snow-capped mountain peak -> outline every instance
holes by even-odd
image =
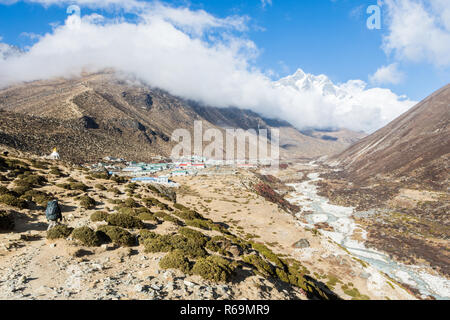
[[[339,88],[333,84],[333,82],[325,75],[316,75],[305,73],[302,69],[298,69],[294,74],[281,79],[274,84],[277,86],[291,87],[300,91],[315,91],[320,93],[325,96],[328,95],[337,95]]]

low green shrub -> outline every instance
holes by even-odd
[[[51,174],[57,177],[62,177],[63,175],[63,173],[57,168],[53,168],[48,172]]]
[[[139,207],[139,203],[135,200],[132,198],[127,198],[124,202],[124,206],[130,208],[135,208]]]
[[[107,191],[112,193],[117,196],[122,194],[122,193],[118,188],[114,187],[111,188],[107,190]]]
[[[102,184],[96,184],[94,187],[97,189],[101,191],[105,191],[108,189]]]
[[[53,196],[42,191],[36,190],[29,190],[24,194],[23,198],[32,201],[37,205],[43,207],[47,206],[47,203],[52,200],[53,200]]]
[[[179,235],[160,235],[153,238],[148,238],[144,240],[144,246],[146,252],[154,253],[159,252],[168,252],[177,249],[182,250],[189,258],[195,259],[201,257],[205,257],[208,255],[205,249],[195,242],[183,236]]]
[[[104,225],[106,226],[102,226],[97,229],[98,232],[102,232],[114,243],[120,246],[130,247],[136,245],[136,238],[131,233],[126,230],[119,227]]]
[[[179,226],[184,226],[184,223],[180,220],[172,216],[171,215],[161,211],[154,213],[154,216],[157,218],[159,218],[165,221],[171,222]]]
[[[42,186],[47,182],[48,182],[46,178],[42,176],[38,175],[20,175],[14,182],[16,185],[21,186]]]
[[[159,265],[162,269],[178,269],[182,271],[183,273],[188,274],[190,270],[190,263],[188,259],[185,255],[184,251],[178,249],[178,250],[171,251],[171,252],[166,255],[160,260]]]
[[[128,180],[127,178],[119,176],[113,175],[115,176],[111,176],[110,179],[111,180],[117,183],[118,184],[123,184],[127,182]]]
[[[118,213],[123,214],[127,214],[132,216],[136,216],[137,214],[136,210],[133,208],[125,207],[121,205],[117,206],[116,205],[113,209]]]
[[[70,186],[70,190],[78,190],[86,192],[89,188],[88,186],[81,182],[74,182],[69,184]]]
[[[172,206],[175,208],[181,211],[185,210],[189,210],[190,209],[185,206],[181,204],[177,203],[176,203]]]
[[[33,188],[29,186],[18,186],[12,190],[13,193],[20,197],[24,195],[28,192],[32,190],[33,190]]]
[[[84,227],[77,228],[72,231],[72,234],[73,238],[81,242],[83,245],[88,246],[100,246],[102,242],[102,240],[101,235],[94,231],[88,227],[84,226]]]
[[[139,234],[141,238],[145,241],[147,239],[153,239],[158,237],[159,235],[154,232],[151,231],[146,229],[141,229]]]
[[[9,194],[10,192],[10,191],[7,187],[0,185],[0,195]]]
[[[69,227],[65,225],[56,225],[56,226],[47,231],[47,239],[52,239],[50,240],[59,239],[64,239],[70,236],[72,232],[74,229]]]
[[[95,179],[100,179],[109,180],[110,178],[110,176],[108,172],[106,171],[102,171],[104,172],[97,172],[91,173],[91,177]]]
[[[223,236],[215,236],[208,241],[206,245],[206,248],[210,250],[221,254],[222,255],[229,255],[228,249],[233,245],[232,241],[227,238]]]
[[[366,295],[362,295],[357,288],[350,288],[352,289],[348,289],[344,290],[344,293],[352,297],[352,300],[371,300],[369,299],[371,298]]]
[[[175,211],[174,214],[181,218],[185,220],[204,220],[203,216],[201,215],[197,212],[193,210],[185,210],[181,211]]]
[[[76,191],[76,190],[85,192],[90,189],[89,188],[89,187],[81,182],[69,182],[67,183],[57,184],[56,186],[67,190]]]
[[[280,268],[285,269],[286,269],[286,266],[278,256],[274,253],[266,246],[263,244],[259,243],[251,242],[252,247],[261,254]]]
[[[39,169],[47,170],[48,168],[48,164],[45,162],[40,161],[36,160],[32,160],[31,163],[31,164],[34,168]]]
[[[140,229],[144,228],[144,226],[143,222],[139,219],[133,216],[128,214],[116,213],[117,214],[112,214],[108,216],[107,220],[108,224],[115,226],[126,228],[136,229]]]
[[[157,223],[159,222],[157,218],[150,212],[143,212],[138,215],[138,218],[143,221],[151,221]]]
[[[0,231],[10,231],[14,229],[15,225],[15,221],[14,216],[12,212],[2,211],[0,211]]]
[[[274,274],[274,269],[272,265],[271,265],[262,258],[260,256],[254,255],[247,255],[242,258],[242,260],[246,263],[251,265],[256,268],[257,272],[258,273],[265,277],[273,276]]]
[[[219,282],[224,282],[228,281],[233,271],[233,269],[229,261],[221,257],[217,256],[210,256],[206,258],[201,258],[197,260],[192,269],[192,273],[198,275],[207,280]]]
[[[198,228],[205,230],[211,230],[210,224],[207,220],[195,219],[193,220],[185,220],[186,225],[193,227]]]
[[[185,237],[199,246],[205,246],[209,239],[207,236],[200,232],[189,228],[184,227],[179,229],[179,234],[180,234]]]
[[[4,194],[0,196],[0,203],[19,208],[19,209],[23,209],[28,208],[28,204],[26,200],[19,198],[11,194]]]
[[[144,242],[145,252],[149,253],[168,252],[175,249],[172,238],[176,236],[166,235],[158,235],[158,236],[151,238],[145,238]]]
[[[85,195],[86,196],[81,196],[79,199],[80,206],[83,208],[88,210],[93,209],[96,207],[96,203],[95,200],[90,197]]]
[[[103,211],[97,211],[93,213],[90,218],[92,222],[106,221],[108,217],[109,214],[107,212]]]

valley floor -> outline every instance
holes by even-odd
[[[14,209],[16,213],[16,226],[13,232],[0,233],[0,299],[269,299],[273,300],[306,299],[310,296],[302,289],[266,275],[253,271],[247,266],[240,268],[232,278],[224,282],[214,282],[203,279],[199,275],[187,274],[175,269],[163,270],[159,263],[166,253],[150,253],[141,245],[128,248],[107,244],[97,247],[84,246],[71,238],[56,240],[46,239],[47,223],[42,209],[17,209],[0,204],[0,209]],[[177,192],[177,203],[201,213],[206,218],[227,227],[230,232],[240,239],[262,244],[285,261],[297,261],[306,269],[318,288],[327,288],[343,299],[416,299],[409,290],[374,267],[363,261],[334,239],[306,225],[304,217],[288,213],[277,205],[258,195],[251,186],[254,181],[259,181],[255,174],[241,169],[237,174],[179,177],[175,180],[182,185]],[[80,208],[79,202],[72,191],[61,189],[60,184],[68,178],[48,176],[50,182],[40,189],[61,199],[66,224],[73,228],[88,226],[94,230],[105,223],[90,221],[91,214],[99,210],[111,213],[116,211],[110,200],[125,201],[130,194],[127,184],[117,184],[108,180],[103,181],[90,178],[86,171],[60,166],[61,171],[90,188],[86,193],[96,201],[95,208],[87,209]],[[157,224],[149,223],[149,229],[159,234],[176,234],[179,228],[171,218]],[[291,182],[295,174],[299,183],[309,180],[301,174],[302,166],[297,164],[294,168],[279,171],[278,178]],[[152,195],[145,186],[138,186],[134,193],[137,202]],[[221,235],[213,230],[206,231],[193,227],[211,238]],[[120,194],[111,193],[112,188],[119,189]],[[240,259],[241,252],[231,259]],[[10,181],[2,184],[11,187]],[[98,184],[103,184],[106,189],[100,188]],[[304,167],[309,173],[312,168]]]

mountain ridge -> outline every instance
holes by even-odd
[[[450,149],[450,83],[435,92],[408,111],[384,127],[350,147],[343,152],[333,157],[329,163],[343,168],[346,176],[363,181],[375,176],[390,176],[396,178],[412,179],[417,182],[421,180],[430,180],[435,187],[443,188],[449,181],[448,168]]]
[[[144,85],[136,79],[118,76],[113,70],[92,74],[85,74],[77,78],[43,80],[20,84],[0,90],[0,110],[3,110],[3,118],[0,124],[0,144],[19,147],[23,151],[31,151],[39,155],[45,155],[54,147],[60,148],[63,159],[77,162],[94,161],[109,156],[126,158],[143,161],[154,155],[168,156],[175,143],[169,140],[174,129],[185,128],[192,132],[194,121],[201,120],[205,130],[209,128],[217,128],[223,132],[228,126],[245,129],[272,128],[280,129],[281,157],[286,158],[292,157],[311,158],[339,152],[349,145],[349,140],[328,141],[324,139],[304,135],[285,121],[264,118],[252,111],[235,108],[217,108],[205,106],[176,97],[162,90]]]

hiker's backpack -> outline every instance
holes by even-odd
[[[53,200],[48,202],[46,210],[46,216],[47,220],[51,221],[55,221],[63,219],[62,218],[61,210],[60,208],[57,200]]]

